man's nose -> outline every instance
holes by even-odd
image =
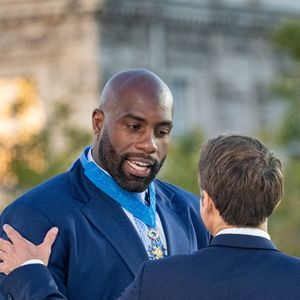
[[[140,150],[142,150],[146,153],[154,153],[158,151],[157,139],[152,132],[146,132],[140,136],[136,144],[136,148]]]

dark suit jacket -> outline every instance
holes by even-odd
[[[137,232],[120,206],[88,180],[78,160],[69,171],[54,178],[40,185],[23,195],[13,203],[2,213],[0,221],[0,236],[5,236],[2,230],[2,225],[6,223],[10,224],[19,231],[26,238],[36,243],[41,243],[46,232],[53,226],[58,226],[59,234],[53,247],[49,265],[49,269],[61,293],[71,299],[87,300],[92,299],[115,299],[133,280],[141,264],[149,259]],[[169,254],[189,254],[200,248],[205,247],[207,243],[207,232],[199,216],[198,199],[193,195],[174,186],[155,180],[157,203],[157,209],[164,229]],[[6,296],[10,293],[14,295],[15,299],[36,299],[27,294],[28,289],[18,291],[15,288],[18,281],[11,280],[10,276],[6,277],[2,274],[0,281],[0,291]],[[24,272],[30,268],[23,267]],[[28,277],[32,276],[29,271]]]
[[[148,300],[152,299],[171,300],[234,300],[238,299],[249,300],[300,300],[300,259],[286,255],[278,251],[270,241],[264,238],[246,235],[224,234],[214,238],[209,246],[189,256],[179,256],[165,259],[156,263],[151,262],[143,264],[134,282],[119,300]]]

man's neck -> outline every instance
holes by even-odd
[[[259,229],[268,233],[268,221],[267,219],[262,223],[259,225],[254,227],[244,226],[237,226],[231,225],[225,222],[221,216],[219,216],[213,220],[211,228],[211,234],[214,236],[218,234],[218,232],[219,232],[224,229],[235,228],[254,228]]]
[[[265,235],[268,239],[269,237],[269,236],[267,228],[267,220],[261,224],[260,225],[255,227],[239,226],[233,226],[225,223],[221,224],[217,224],[219,225],[215,227],[213,232],[212,233],[213,236],[224,233],[239,233],[243,234],[243,233],[247,234],[251,234],[256,235],[255,233],[261,231],[261,234],[258,235]]]

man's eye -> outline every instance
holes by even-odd
[[[140,127],[140,125],[138,124],[129,124],[126,126],[130,129],[134,130],[138,130]]]
[[[157,133],[157,136],[161,137],[168,136],[170,133],[170,129],[158,129],[156,135]]]

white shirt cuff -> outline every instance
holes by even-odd
[[[40,264],[45,265],[43,261],[39,259],[31,259],[26,261],[20,266],[30,265],[28,264]]]

